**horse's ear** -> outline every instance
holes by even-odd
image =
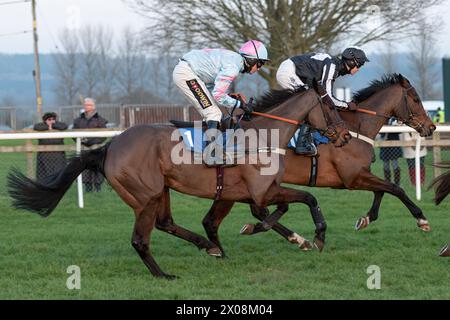
[[[401,74],[398,74],[399,82],[402,86],[402,87],[406,88],[410,87],[411,84],[410,83],[408,79]]]

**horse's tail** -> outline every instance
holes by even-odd
[[[8,175],[8,190],[9,194],[13,200],[12,205],[17,209],[25,209],[37,213],[46,218],[55,208],[75,179],[86,169],[104,174],[104,163],[109,145],[109,143],[100,148],[84,152],[79,156],[73,157],[65,167],[54,174],[44,178],[40,181],[35,181],[27,177],[17,169],[13,168]]]
[[[434,179],[429,187],[433,186],[435,189],[435,197],[434,202],[435,200],[436,205],[439,205],[447,196],[450,192],[450,170]],[[450,163],[444,163],[440,164],[436,164],[435,166],[445,168],[450,168]]]

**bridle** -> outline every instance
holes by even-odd
[[[410,91],[413,91],[417,97],[417,95],[413,86],[409,85],[409,87],[403,89],[403,95],[404,107],[408,116],[406,119],[402,117],[383,114],[378,113],[374,111],[362,108],[359,108],[355,111],[375,116],[383,117],[387,119],[393,118],[400,122],[405,124],[411,127],[417,131],[424,128],[425,126],[424,122],[418,120],[417,116],[412,110],[408,102],[408,96]]]
[[[345,125],[344,121],[336,123],[334,123],[331,120],[323,110],[324,106],[323,99],[326,95],[322,96],[316,93],[318,100],[316,104],[311,108],[309,112],[310,112],[318,106],[320,105],[323,114],[327,125],[327,129],[322,129],[316,128],[311,126],[312,129],[318,131],[323,135],[330,139],[334,142],[339,138],[339,134],[336,128],[340,125]],[[298,126],[306,122],[304,121],[299,121],[286,118],[265,113],[253,111],[251,115],[255,115],[270,119],[275,120],[281,121],[286,123]]]
[[[409,91],[413,91],[413,95],[414,93],[416,97],[418,100],[417,94],[415,91],[414,87],[410,85],[409,87],[404,90],[403,97],[404,103],[406,110],[407,115],[408,113],[408,118],[406,119],[399,117],[393,117],[395,118],[400,122],[404,123],[409,126],[418,131],[421,129],[424,129],[425,125],[424,122],[418,120],[418,117],[415,115],[410,106],[407,99]]]

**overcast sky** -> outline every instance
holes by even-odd
[[[65,27],[74,28],[88,24],[93,25],[106,25],[113,29],[115,33],[119,33],[126,26],[130,26],[136,30],[140,30],[144,25],[144,19],[131,10],[120,0],[37,0],[38,29],[39,35],[39,48],[42,53],[54,52],[58,42],[58,32]],[[10,2],[16,0],[0,0],[0,48],[0,53],[33,53],[32,38],[30,33],[15,35],[4,35],[7,34],[31,30],[31,6],[29,2],[9,5],[1,5],[3,3]],[[439,56],[450,56],[450,22],[446,17],[450,16],[450,1],[448,1],[437,10],[444,17],[442,29],[438,42]],[[367,47],[369,53],[375,51],[380,46],[375,44]],[[403,45],[399,50],[405,50]]]

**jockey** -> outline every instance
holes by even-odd
[[[369,61],[363,50],[358,47],[354,46],[345,49],[340,57],[328,55],[324,53],[309,53],[302,55],[292,57],[282,62],[277,72],[276,76],[278,84],[284,89],[290,89],[294,90],[301,86],[307,86],[311,89],[314,80],[319,80],[338,109],[356,110],[358,106],[353,102],[347,102],[336,99],[333,94],[333,85],[336,78],[342,76],[349,74],[353,75],[357,73],[364,64]],[[298,154],[313,156],[317,155],[317,149],[313,142],[309,126],[301,125],[300,131],[295,151]]]
[[[181,91],[189,100],[207,123],[208,129],[218,129],[222,117],[222,113],[218,106],[220,105],[229,108],[241,108],[246,113],[251,112],[251,108],[244,99],[236,99],[228,95],[233,83],[241,74],[245,73],[254,74],[268,61],[268,53],[266,48],[260,41],[254,40],[250,40],[239,49],[239,53],[224,49],[211,49],[193,50],[184,55],[176,66],[173,72],[173,78],[174,82]]]

